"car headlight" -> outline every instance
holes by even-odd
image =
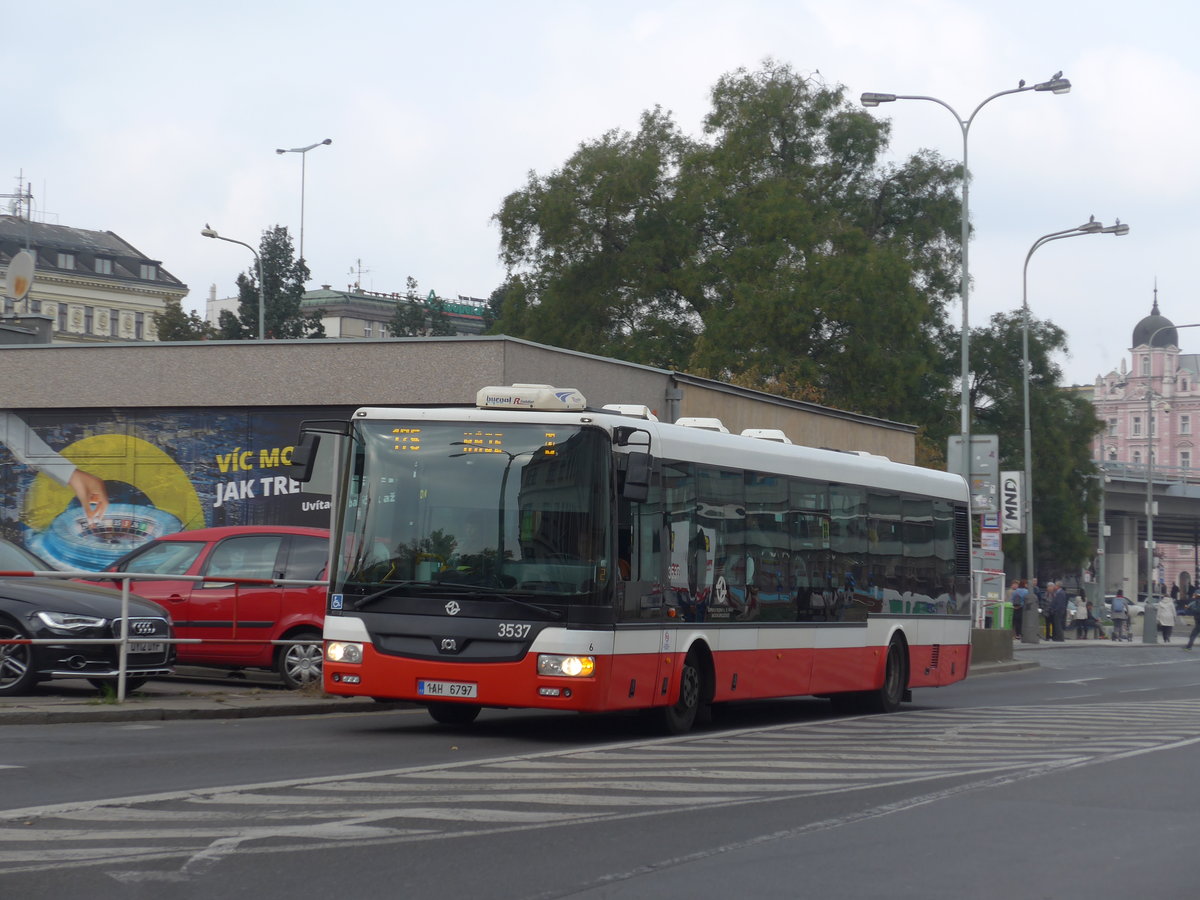
[[[363,658],[363,644],[354,642],[331,641],[326,644],[325,657],[329,662],[348,663],[361,663]]]
[[[36,618],[49,629],[56,632],[68,634],[91,630],[101,630],[106,626],[108,621],[106,618],[67,613],[48,611],[40,611],[36,613]]]
[[[570,677],[588,677],[594,674],[596,666],[595,658],[591,656],[576,656],[542,654],[538,655],[538,675]]]

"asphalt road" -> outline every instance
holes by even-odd
[[[741,897],[844,898],[1170,898],[1194,895],[1189,862],[1197,818],[1192,774],[1200,730],[1200,656],[1171,647],[1096,647],[1038,648],[1038,668],[974,678],[948,689],[917,692],[914,703],[892,716],[835,717],[822,700],[781,701],[724,709],[712,728],[683,738],[657,738],[638,717],[589,717],[487,710],[472,729],[437,727],[418,709],[279,718],[6,726],[0,729],[0,806],[0,890],[11,897],[278,897],[299,895],[507,898]]]

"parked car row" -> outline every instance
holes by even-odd
[[[37,577],[0,577],[0,640],[63,640],[61,644],[0,644],[0,696],[26,694],[37,682],[60,677],[85,678],[98,687],[114,684],[119,674],[117,647],[113,644],[71,644],[70,639],[112,639],[121,635],[121,591],[72,582],[47,576]],[[127,658],[127,688],[139,686],[151,677],[171,673],[175,660],[175,646],[167,641],[173,636],[168,612],[158,604],[132,595],[129,599],[128,634],[132,637]],[[50,565],[8,541],[0,541],[0,572],[50,571]]]
[[[324,529],[287,526],[236,526],[179,532],[150,541],[104,571],[190,577],[130,581],[130,651],[127,660],[127,688],[156,675],[168,674],[175,664],[228,668],[262,668],[276,671],[288,687],[298,688],[321,680],[321,636],[325,607],[325,587],[310,585],[241,584],[231,579],[322,581],[328,554],[329,532]],[[120,580],[97,578],[81,583],[48,577],[0,577],[0,639],[116,637],[120,632]],[[87,678],[98,687],[117,678],[116,645],[0,645],[0,695],[25,693],[38,681],[61,677]],[[0,541],[0,571],[50,570],[50,565],[14,545]],[[170,638],[199,639],[201,643],[167,643]]]

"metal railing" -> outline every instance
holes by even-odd
[[[312,587],[328,586],[328,580],[277,579],[175,575],[123,572],[97,572],[81,570],[20,570],[16,571],[0,571],[0,578],[44,577],[91,582],[119,581],[121,585],[120,635],[113,638],[21,638],[0,640],[0,646],[41,645],[71,646],[100,645],[117,646],[118,666],[116,701],[121,704],[126,698],[128,651],[130,642],[129,625],[130,582],[156,580],[211,584],[233,584],[235,588],[233,622],[236,635],[238,592],[241,587],[292,586]],[[306,645],[320,645],[321,641],[303,640],[274,640],[235,638],[212,640],[173,637],[173,626],[169,636],[132,636],[135,641],[149,640],[170,645],[212,643],[231,644],[269,644],[277,646]],[[87,672],[81,672],[79,677],[87,677]],[[170,624],[169,609],[167,619]]]
[[[1149,472],[1155,481],[1188,484],[1200,484],[1200,469],[1186,467],[1172,467],[1155,464],[1152,469],[1144,463],[1108,461],[1102,464],[1101,468],[1104,474],[1112,478],[1145,483]]]

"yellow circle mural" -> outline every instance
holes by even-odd
[[[87,437],[73,443],[61,451],[61,455],[82,470],[109,482],[122,482],[140,490],[156,508],[174,515],[186,530],[205,527],[204,512],[195,488],[181,467],[165,452],[144,440],[126,434],[104,434]],[[23,520],[32,529],[43,532],[76,496],[71,488],[60,484],[45,474],[39,473],[26,497]]]

